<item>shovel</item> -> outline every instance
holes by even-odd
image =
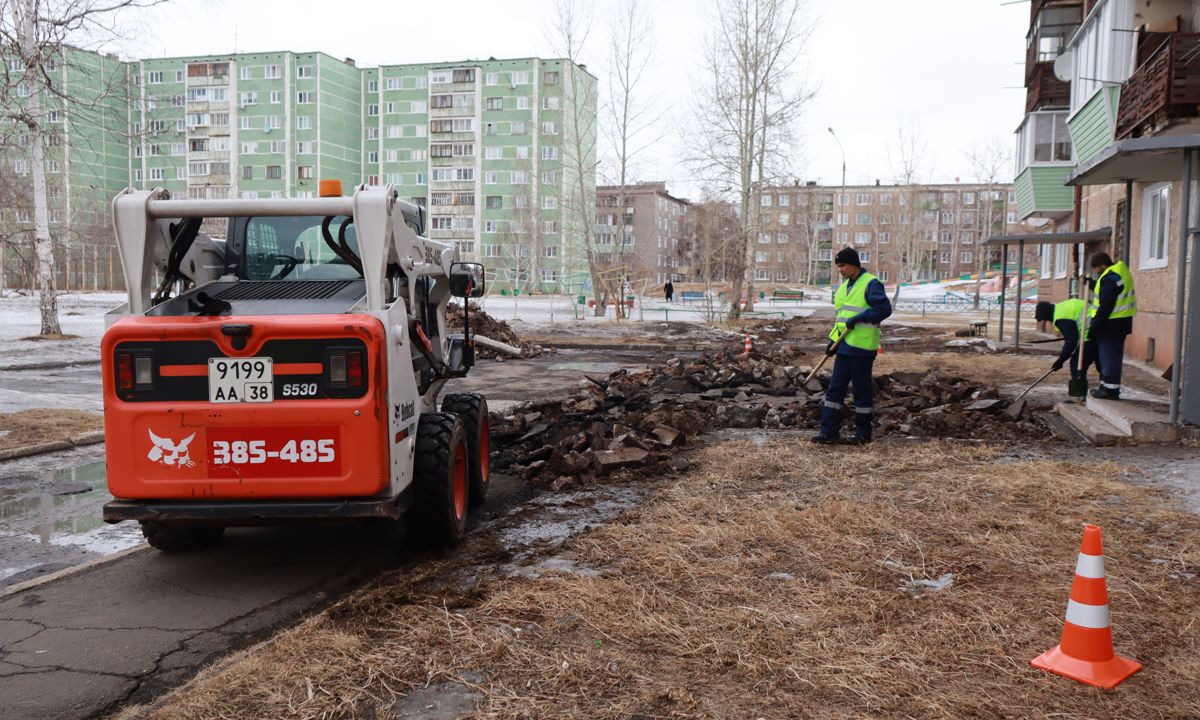
[[[805,379],[802,385],[802,387],[807,385],[815,376],[833,355],[845,337],[844,333],[833,345],[828,352],[813,369]]]
[[[1052,368],[1036,380],[1011,401],[1010,405],[1018,401],[1056,370]]]

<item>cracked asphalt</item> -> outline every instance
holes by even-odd
[[[414,561],[383,549],[369,534],[349,527],[230,529],[219,546],[202,552],[174,555],[155,552],[144,546],[35,586],[0,597],[0,720],[83,720],[108,716],[127,704],[148,702],[190,678],[201,668],[230,653],[253,645],[324,607],[384,569]],[[493,410],[575,386],[586,372],[606,372],[614,366],[654,362],[653,353],[568,352],[517,362],[481,363],[471,378],[446,391],[480,390],[489,396]],[[26,514],[0,512],[0,536],[8,535],[9,550],[30,554],[38,565],[31,575],[94,559],[95,553],[56,554],[42,559],[36,546],[53,533],[30,531]],[[33,472],[49,478],[98,459],[100,446],[0,465],[0,488],[11,492]],[[481,519],[494,516],[525,497],[523,484],[496,476],[492,493]],[[81,384],[89,383],[86,373],[75,379]]]

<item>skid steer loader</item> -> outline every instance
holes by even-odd
[[[163,551],[182,551],[211,545],[228,526],[367,521],[391,533],[404,526],[432,542],[455,545],[465,533],[468,508],[484,502],[488,488],[489,433],[487,400],[476,393],[437,397],[448,379],[465,375],[475,362],[468,316],[463,334],[448,334],[445,309],[451,297],[473,298],[483,294],[483,266],[459,261],[456,245],[424,238],[425,210],[396,197],[394,189],[358,187],[350,198],[323,181],[320,198],[231,200],[172,199],[166,190],[126,190],[114,199],[114,221],[129,301],[110,313],[101,345],[108,486],[115,499],[102,509],[105,522],[138,521],[149,544]],[[227,225],[223,244],[201,231],[221,222]]]

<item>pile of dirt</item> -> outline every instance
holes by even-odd
[[[717,428],[817,429],[823,408],[828,374],[804,383],[812,368],[799,364],[803,356],[780,352],[753,352],[749,357],[721,351],[687,361],[672,357],[665,365],[636,372],[621,369],[603,378],[589,377],[572,396],[521,404],[506,414],[492,414],[493,468],[517,471],[534,483],[558,489],[591,482],[625,468],[644,468],[643,472],[658,472],[682,462],[673,449],[706,430]],[[877,434],[1003,441],[1025,441],[1046,437],[1046,428],[1022,403],[1006,404],[996,387],[930,370],[922,372],[897,372],[875,377]],[[847,427],[854,411],[852,400],[843,411]]]
[[[493,318],[472,302],[470,306],[470,316],[471,332],[519,348],[522,353],[521,357],[535,357],[553,351],[535,343],[524,340],[504,321]],[[451,302],[447,307],[447,325],[450,330],[461,332],[463,328],[464,314],[461,306]],[[477,343],[476,350],[476,357],[500,360],[512,359],[511,355],[501,353]]]

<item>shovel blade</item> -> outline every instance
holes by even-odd
[[[1068,395],[1073,398],[1086,397],[1088,390],[1088,383],[1086,379],[1073,379],[1069,381],[1068,388]]]

